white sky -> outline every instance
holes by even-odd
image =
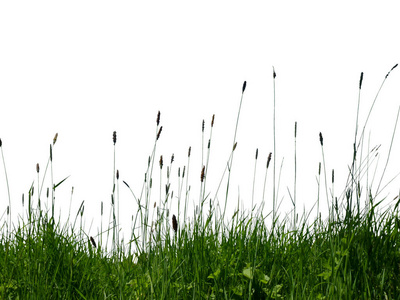
[[[347,167],[351,161],[360,73],[365,72],[361,98],[360,127],[364,122],[371,104],[385,75],[400,59],[400,43],[398,37],[400,23],[396,2],[336,1],[331,5],[316,1],[227,1],[202,1],[198,4],[186,1],[111,1],[9,1],[0,3],[0,131],[10,187],[14,213],[21,213],[21,194],[26,193],[34,180],[37,197],[36,162],[44,170],[49,154],[49,145],[57,131],[59,135],[53,154],[55,183],[71,175],[56,191],[56,202],[66,213],[73,185],[73,216],[84,199],[87,222],[99,220],[101,200],[108,207],[112,189],[113,155],[112,132],[117,131],[116,166],[120,173],[120,204],[127,221],[136,210],[136,203],[121,180],[127,181],[136,194],[140,193],[148,156],[151,152],[156,128],[155,119],[160,109],[163,129],[157,148],[157,160],[162,153],[166,167],[172,153],[176,154],[172,174],[175,181],[178,168],[186,164],[188,146],[193,147],[190,170],[191,200],[197,203],[201,163],[201,121],[206,120],[205,142],[209,135],[211,117],[215,113],[207,191],[214,194],[230,154],[243,81],[247,81],[237,135],[238,145],[234,158],[229,207],[232,212],[239,196],[246,210],[250,207],[252,190],[255,149],[259,148],[255,203],[260,203],[266,160],[269,152],[273,151],[272,120],[273,112],[272,65],[276,69],[277,170],[284,156],[279,198],[283,199],[281,214],[291,209],[287,187],[293,193],[294,122],[298,121],[297,156],[297,192],[298,210],[304,206],[309,210],[317,199],[316,175],[322,158],[318,135],[323,132],[325,156],[329,183],[331,168],[335,169],[335,195],[343,190]],[[395,69],[387,80],[374,109],[367,131],[371,133],[371,147],[381,143],[380,169],[384,166],[400,99],[400,70]],[[385,182],[399,171],[399,137],[397,133]],[[8,199],[3,167],[0,167],[0,201],[1,215],[6,210]],[[272,168],[268,176],[268,197],[267,210],[272,210]],[[158,163],[154,170],[154,201],[158,201]],[[399,180],[395,180],[383,194],[399,192]],[[321,207],[326,206],[326,199],[321,195]],[[224,183],[220,195],[221,199],[226,188]],[[177,196],[176,180],[172,187]],[[95,234],[97,225],[93,225],[91,233]]]

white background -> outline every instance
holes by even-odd
[[[311,209],[318,196],[316,178],[322,157],[318,134],[322,131],[329,189],[331,169],[335,169],[335,196],[341,196],[352,155],[360,73],[365,72],[360,105],[360,127],[364,124],[369,109],[386,74],[400,59],[399,27],[400,21],[394,2],[340,1],[328,4],[317,1],[205,1],[198,3],[183,1],[136,2],[128,1],[10,1],[0,3],[0,132],[10,188],[14,216],[22,213],[21,199],[34,181],[37,200],[36,162],[40,164],[40,176],[43,176],[54,134],[59,135],[53,151],[54,182],[71,175],[56,191],[57,208],[67,215],[73,186],[72,205],[72,218],[84,199],[87,227],[93,221],[89,234],[96,235],[102,200],[107,213],[111,199],[113,172],[113,153],[112,132],[117,131],[116,166],[120,173],[119,196],[123,223],[129,227],[130,217],[136,213],[137,205],[122,180],[128,182],[136,195],[140,194],[148,157],[151,153],[155,136],[157,111],[161,111],[162,132],[157,148],[154,182],[153,201],[159,203],[159,156],[164,155],[163,185],[171,154],[175,155],[171,176],[172,188],[177,195],[177,170],[186,164],[188,146],[192,147],[189,182],[191,186],[190,201],[197,205],[201,167],[201,121],[205,120],[205,145],[209,136],[211,116],[215,113],[207,191],[214,195],[230,154],[243,81],[247,81],[237,135],[238,146],[234,158],[228,207],[232,212],[239,198],[245,209],[249,209],[251,204],[255,149],[260,148],[255,185],[255,204],[260,204],[267,154],[273,151],[273,91],[272,66],[276,71],[276,102],[277,174],[284,158],[278,198],[282,200],[281,215],[292,209],[288,188],[293,196],[294,158],[294,122],[298,122],[297,147],[297,191],[298,211]],[[382,144],[375,183],[379,182],[386,160],[400,99],[400,69],[394,69],[388,78],[373,110],[366,132],[366,138],[371,131],[370,148]],[[388,169],[383,181],[388,182],[399,170],[399,142],[397,133]],[[0,169],[0,205],[2,218],[9,203],[3,165]],[[272,209],[272,167],[268,173],[266,213]],[[399,192],[399,180],[395,180],[380,196],[392,199]],[[321,209],[326,209],[325,186],[321,181]],[[223,205],[226,183],[222,184],[219,196]]]

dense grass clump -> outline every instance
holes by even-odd
[[[54,218],[54,200],[50,211],[43,208],[40,199],[40,184],[37,207],[32,207],[34,188],[29,189],[27,214],[20,216],[17,224],[11,225],[11,198],[7,210],[7,216],[1,229],[0,256],[0,299],[249,299],[400,299],[400,224],[398,212],[400,200],[397,195],[383,213],[380,208],[383,200],[372,195],[369,188],[361,189],[361,179],[366,167],[361,148],[364,132],[358,137],[357,122],[354,146],[354,156],[343,196],[329,202],[329,215],[324,222],[320,215],[318,198],[316,219],[311,222],[306,214],[299,221],[296,212],[296,194],[293,198],[293,219],[280,219],[274,192],[273,197],[273,212],[263,215],[264,195],[258,210],[242,211],[239,204],[232,215],[227,215],[226,209],[229,193],[229,180],[236,143],[236,130],[231,152],[224,175],[228,172],[223,210],[205,194],[211,134],[207,149],[207,158],[200,175],[201,189],[198,208],[188,217],[187,190],[183,189],[189,170],[190,148],[188,154],[188,165],[178,171],[178,211],[170,214],[169,210],[173,192],[170,187],[168,170],[164,197],[155,202],[151,196],[154,161],[158,161],[160,171],[165,165],[164,157],[156,158],[156,147],[162,131],[159,113],[156,120],[155,143],[149,159],[141,195],[137,196],[124,181],[137,205],[137,212],[133,220],[131,237],[128,243],[120,242],[119,203],[114,189],[111,201],[111,219],[104,231],[102,227],[97,236],[88,236],[81,224],[84,212],[83,202],[75,216],[64,224]],[[54,184],[51,177],[52,201],[57,187],[64,181]],[[272,159],[275,177],[275,157],[268,156],[267,172]],[[120,172],[114,170],[114,188]],[[52,147],[51,145],[49,163],[52,171]],[[323,137],[320,133],[320,141],[323,155]],[[114,148],[118,138],[113,132]],[[363,75],[361,75],[359,87],[361,91]],[[360,199],[369,199],[363,206]],[[242,89],[241,106],[246,83]],[[325,171],[324,158],[321,170]],[[215,123],[212,117],[211,131]],[[277,77],[274,70],[273,81]],[[239,108],[236,129],[240,114]]]

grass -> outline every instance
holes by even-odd
[[[275,196],[278,186],[273,186],[273,199],[266,197],[264,184],[261,204],[252,194],[252,207],[250,213],[239,209],[240,202],[232,216],[226,214],[229,192],[229,177],[232,171],[232,162],[237,144],[236,135],[240,112],[239,108],[232,150],[221,180],[227,177],[227,183],[222,212],[217,202],[219,187],[212,201],[205,192],[214,120],[213,115],[206,156],[202,154],[199,203],[192,214],[188,212],[189,192],[188,177],[191,153],[189,148],[187,165],[178,171],[178,190],[172,191],[170,181],[174,157],[166,164],[165,158],[156,156],[157,142],[161,135],[160,114],[157,114],[154,147],[148,161],[145,179],[140,194],[136,195],[127,183],[123,182],[135,201],[137,212],[133,219],[130,240],[125,244],[119,235],[119,176],[114,164],[113,189],[109,221],[103,231],[103,222],[96,237],[88,236],[83,229],[84,207],[83,201],[76,214],[69,214],[67,222],[62,223],[54,218],[54,201],[57,188],[66,179],[53,184],[52,171],[52,153],[57,136],[50,147],[50,157],[40,182],[40,168],[37,164],[37,189],[33,184],[28,192],[26,214],[19,215],[17,224],[11,224],[11,199],[2,220],[0,250],[0,299],[7,299],[400,299],[400,221],[398,211],[400,200],[397,196],[383,213],[380,207],[384,198],[372,193],[370,186],[361,189],[361,183],[368,175],[377,149],[363,153],[364,131],[376,99],[358,137],[358,111],[356,124],[353,160],[349,168],[348,180],[339,199],[334,196],[334,172],[331,181],[331,198],[328,193],[322,132],[320,138],[323,162],[318,173],[318,199],[316,203],[317,217],[312,222],[306,213],[298,220],[296,208],[296,163],[294,180],[293,213],[291,218],[280,219]],[[47,199],[51,198],[51,209],[45,209],[42,200],[43,182],[50,164],[51,193],[47,190]],[[330,215],[323,222],[319,210],[320,194],[327,198]],[[160,173],[160,199],[154,199],[153,170],[158,166]],[[273,211],[264,216],[264,201],[273,201]],[[275,165],[276,153],[273,153],[273,183],[278,182]],[[172,213],[171,200],[178,200],[178,210]],[[326,191],[320,192],[321,169]],[[270,153],[265,170],[265,183],[271,160]],[[113,132],[114,162],[117,135]],[[240,103],[241,107],[246,86],[244,83]],[[297,122],[295,128],[295,162],[296,154]],[[257,149],[254,170],[255,178],[258,154]],[[361,74],[359,88],[361,92],[363,74]],[[6,174],[3,152],[4,145],[0,144]],[[204,122],[201,135],[204,143]],[[37,206],[32,206],[37,196]],[[277,75],[273,70],[273,81]],[[368,202],[362,205],[363,198]],[[103,203],[101,213],[103,220]]]

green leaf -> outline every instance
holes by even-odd
[[[215,271],[212,275],[211,273],[208,277],[208,279],[216,279],[218,278],[221,271],[219,270],[221,269],[217,269],[217,271]]]
[[[251,279],[252,281],[253,277],[253,270],[252,272],[251,268],[248,268],[244,269],[242,273],[243,273],[243,275],[249,279]]]
[[[68,176],[62,180],[58,183],[54,185],[53,190],[54,190],[68,178],[71,176]]]

